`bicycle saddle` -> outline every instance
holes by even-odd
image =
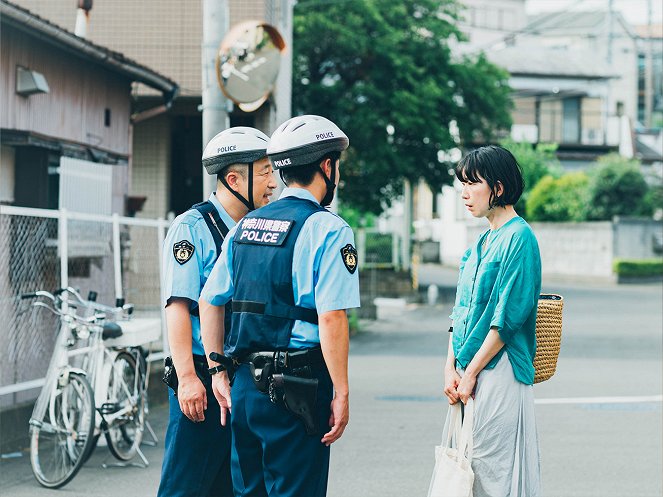
[[[103,324],[103,329],[102,336],[103,340],[116,338],[121,337],[123,333],[121,327],[116,323],[111,322]]]

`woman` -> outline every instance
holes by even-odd
[[[474,497],[536,497],[540,495],[540,468],[533,395],[536,311],[541,282],[541,264],[537,241],[530,227],[513,209],[522,193],[524,185],[519,165],[510,152],[498,146],[486,146],[470,153],[457,165],[456,174],[463,186],[462,200],[473,217],[488,219],[490,227],[462,257],[455,305],[452,314],[453,328],[445,371],[445,393],[451,405],[459,401],[465,404],[470,396],[475,399],[473,469],[475,473]]]

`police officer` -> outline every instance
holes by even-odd
[[[271,136],[267,154],[287,186],[278,200],[247,215],[227,236],[222,253],[203,290],[200,301],[203,340],[206,352],[221,352],[224,343],[223,306],[232,298],[233,319],[225,344],[225,355],[233,359],[236,369],[232,393],[224,367],[209,359],[209,365],[216,368],[211,382],[222,411],[233,408],[231,422],[233,434],[232,473],[236,496],[320,497],[326,495],[331,444],[341,437],[349,418],[349,389],[347,372],[349,337],[346,309],[360,307],[356,252],[352,230],[344,220],[325,209],[332,201],[339,178],[339,156],[349,143],[347,136],[332,122],[322,117],[307,115],[286,120]]]
[[[223,239],[230,229],[249,211],[267,204],[272,191],[276,186],[271,165],[266,156],[267,136],[258,130],[246,127],[234,127],[217,134],[206,146],[203,156],[203,163],[208,173],[217,175],[217,191],[211,194],[208,201],[196,205],[175,219],[164,242],[163,264],[165,279],[164,294],[169,343],[172,355],[166,362],[175,369],[168,368],[169,383],[175,390],[169,389],[169,423],[165,441],[165,453],[158,496],[162,497],[199,496],[233,496],[230,472],[231,431],[221,425],[219,405],[214,401],[200,334],[198,301],[201,290],[217,259]]]

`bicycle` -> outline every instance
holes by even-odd
[[[42,297],[51,300],[51,306],[40,300],[32,305],[46,308],[60,317],[61,324],[54,353],[49,366],[45,384],[36,403],[30,422],[31,438],[31,462],[34,475],[40,484],[49,488],[58,488],[70,482],[90,456],[101,434],[104,434],[111,454],[121,461],[129,461],[138,454],[147,466],[147,460],[140,450],[147,415],[147,364],[141,344],[123,346],[118,341],[131,326],[129,321],[118,324],[118,318],[127,319],[134,307],[130,305],[114,308],[83,299],[73,288],[60,290],[54,295],[43,291],[23,295],[22,298]],[[81,316],[76,313],[81,305],[88,316]],[[65,293],[76,298],[75,301],[61,297]]]

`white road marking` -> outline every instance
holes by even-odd
[[[632,396],[610,397],[587,397],[535,399],[535,404],[543,405],[566,404],[615,404],[638,403],[650,403],[663,402],[663,395],[654,395],[652,396]]]

